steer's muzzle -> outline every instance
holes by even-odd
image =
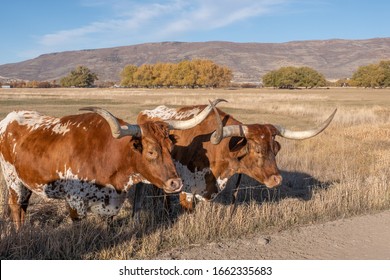
[[[163,190],[167,193],[176,193],[181,191],[183,186],[182,180],[179,178],[173,178],[175,179],[170,179],[165,182],[163,188]]]
[[[281,185],[283,179],[281,175],[272,175],[266,180],[264,180],[264,184],[269,188],[273,188]]]

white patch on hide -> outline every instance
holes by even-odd
[[[45,130],[50,130],[54,133],[59,134],[65,134],[70,131],[69,127],[70,123],[69,122],[65,124],[61,123],[60,119],[48,116],[43,116],[37,112],[31,111],[15,111],[8,114],[0,123],[0,134],[3,134],[9,124],[15,121],[22,126],[27,126],[29,130],[35,130],[41,128]]]
[[[84,217],[89,208],[92,212],[101,216],[115,216],[119,211],[126,197],[125,192],[117,192],[115,188],[111,185],[102,186],[98,186],[95,184],[95,180],[80,179],[78,175],[73,173],[70,168],[63,172],[57,171],[57,175],[61,178],[53,183],[40,186],[44,195],[49,198],[65,199],[68,202],[69,206],[76,210],[80,218]]]
[[[225,189],[226,185],[228,181],[228,178],[223,178],[222,180],[219,176],[216,181],[216,185],[217,187],[219,192],[220,192]]]
[[[147,184],[152,184],[147,180],[142,176],[142,175],[138,173],[134,173],[129,176],[129,181],[125,184],[124,189],[124,191],[127,191],[134,185],[141,182]]]
[[[177,161],[174,161],[176,169],[180,178],[182,179],[183,183],[183,192],[203,195],[205,193],[206,187],[206,183],[205,176],[211,172],[211,168],[206,168],[200,171],[191,172],[186,166]],[[229,178],[224,178],[218,177],[216,181],[216,185],[219,192],[225,188]]]
[[[12,188],[18,196],[18,203],[21,203],[32,191],[41,196],[54,199],[64,199],[68,202],[69,206],[76,210],[79,218],[85,217],[89,208],[92,212],[101,216],[113,216],[117,215],[125,200],[126,196],[126,192],[117,192],[115,188],[111,185],[101,186],[97,186],[93,180],[80,179],[78,175],[73,173],[70,168],[63,172],[58,171],[59,180],[49,184],[28,186],[22,182],[18,175],[14,166],[8,162],[0,154],[0,161],[5,180],[8,188]]]
[[[175,109],[169,108],[164,105],[161,105],[152,110],[145,110],[141,112],[143,114],[150,118],[158,118],[162,120],[180,120],[187,119],[191,117],[196,116],[201,110],[198,108],[194,108],[190,110],[179,112]]]
[[[195,195],[195,199],[198,201],[203,201],[201,202],[207,201],[203,196],[196,194]]]
[[[12,164],[6,161],[3,157],[4,156],[0,154],[0,163],[3,175],[7,188],[11,188],[16,194],[18,198],[17,202],[22,203],[30,193],[30,192],[27,188],[23,186],[23,184],[19,177],[15,168]]]
[[[182,191],[195,194],[195,193],[199,194],[203,194],[206,188],[206,183],[205,178],[206,174],[210,173],[211,172],[210,168],[207,168],[200,171],[191,172],[188,168],[177,161],[174,161],[176,169],[180,178],[182,179],[183,183],[183,187]]]
[[[208,168],[199,171],[191,172],[186,166],[181,164],[180,162],[174,161],[176,169],[180,178],[182,179],[183,183],[183,188],[182,192],[186,193],[186,201],[191,202],[194,198],[198,201],[207,201],[203,196],[206,191],[206,182],[205,178],[206,174],[210,173],[212,169]],[[225,188],[229,178],[222,178],[218,177],[216,181],[216,187],[218,188],[218,192],[221,192]],[[212,200],[217,194],[213,194],[211,197]]]
[[[70,131],[69,124],[69,122],[65,123],[67,124],[58,123],[56,124],[51,128],[53,132],[57,134],[61,134],[63,135]]]

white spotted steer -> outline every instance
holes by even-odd
[[[151,183],[169,193],[179,192],[182,188],[182,181],[178,176],[170,154],[173,145],[169,137],[169,130],[174,129],[188,129],[202,122],[212,109],[209,105],[204,111],[187,121],[150,121],[140,125],[132,125],[114,117],[107,110],[91,107],[82,109],[95,112],[57,118],[45,116],[33,111],[15,111],[10,113],[0,123],[0,161],[2,170],[9,193],[8,201],[11,211],[11,217],[18,229],[23,224],[30,196],[33,192],[43,197],[65,199],[69,208],[71,220],[76,220],[84,217],[88,209],[102,216],[111,217],[116,215],[124,202],[128,189],[134,184],[141,182]]]

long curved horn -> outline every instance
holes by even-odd
[[[217,130],[211,135],[210,142],[215,145],[220,143],[224,138],[237,136],[238,137],[246,137],[248,132],[248,130],[247,126],[243,125],[230,125],[222,128],[222,133],[221,133]]]
[[[329,116],[327,120],[317,127],[309,130],[299,131],[295,131],[289,130],[281,126],[275,125],[274,126],[277,130],[278,131],[280,136],[288,139],[299,140],[307,139],[313,137],[317,135],[325,129],[326,129],[334,117],[337,111],[337,109],[335,109],[333,113]]]
[[[169,129],[182,130],[189,129],[194,127],[203,121],[213,109],[213,107],[217,105],[220,102],[228,102],[224,99],[217,99],[212,102],[201,112],[191,119],[183,121],[179,120],[170,120],[164,121],[169,125]]]
[[[97,107],[84,107],[79,109],[79,110],[90,111],[94,112],[98,114],[104,118],[110,126],[113,137],[118,139],[123,137],[126,136],[130,136],[141,137],[142,133],[141,128],[137,125],[126,124],[125,126],[121,126],[116,118],[108,111],[104,109]]]
[[[215,132],[212,134],[210,138],[210,142],[215,145],[220,143],[223,138],[223,124],[219,114],[218,111],[215,106],[212,106],[213,108],[216,120],[217,127]],[[214,104],[209,99],[209,103],[212,105]]]
[[[210,142],[215,145],[219,144],[224,138],[234,136],[239,136],[243,137],[245,136],[245,132],[248,129],[244,126],[238,125],[233,125],[225,127],[223,127],[223,124],[217,109],[213,106],[214,113],[216,118],[217,128],[215,132],[213,132],[210,138]],[[209,100],[210,104],[212,104],[213,103]]]
[[[335,109],[333,113],[330,115],[326,121],[317,127],[313,129],[301,131],[295,131],[289,130],[283,127],[278,125],[274,125],[278,132],[278,135],[287,139],[300,140],[307,139],[315,136],[327,128],[327,127],[333,119],[338,109]],[[248,130],[247,126],[243,125],[232,125],[223,127],[222,131],[222,135],[218,135],[218,131],[215,131],[211,136],[210,140],[212,144],[217,144],[224,138],[237,136],[240,137],[247,137]]]

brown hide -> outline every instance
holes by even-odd
[[[274,187],[280,185],[282,178],[277,167],[275,157],[280,148],[279,143],[275,141],[276,129],[271,125],[248,125],[248,135],[246,138],[240,137],[229,137],[224,139],[217,145],[210,143],[210,137],[216,128],[216,122],[214,114],[210,114],[201,124],[191,129],[179,131],[177,130],[171,131],[175,139],[175,145],[172,153],[172,157],[193,172],[196,170],[202,170],[206,168],[211,168],[211,173],[206,174],[206,191],[203,195],[206,199],[210,199],[212,195],[218,192],[216,185],[217,178],[228,178],[237,173],[243,173],[253,178],[269,187]],[[231,125],[239,125],[241,123],[229,115],[218,109],[217,108],[224,126]],[[141,112],[138,117],[137,122],[141,124],[149,120],[156,120],[159,118],[151,118]],[[178,116],[184,112],[191,111],[195,108],[203,109],[204,106],[181,107],[177,112]],[[190,114],[188,118],[193,117]]]
[[[140,126],[142,133],[141,137],[126,136],[119,139],[114,138],[109,125],[99,114],[91,113],[68,116],[59,119],[41,115],[35,112],[11,112],[5,119],[0,122],[0,160],[10,196],[9,203],[13,219],[18,229],[23,222],[31,191],[53,198],[66,198],[72,218],[77,219],[80,212],[83,217],[88,207],[94,207],[96,213],[107,215],[115,215],[120,208],[123,198],[122,193],[134,184],[142,181],[148,181],[169,193],[180,191],[182,186],[181,180],[178,176],[170,154],[172,147],[172,143],[169,137],[168,125],[162,122],[146,122]],[[123,120],[118,120],[122,124],[126,124]],[[92,202],[89,206],[87,200]]]
[[[60,124],[68,124],[69,131],[63,134],[54,133],[49,129],[43,127],[32,130],[26,126],[20,125],[16,122],[9,123],[5,134],[12,133],[12,139],[2,140],[0,148],[4,158],[8,162],[13,163],[20,177],[27,185],[32,187],[59,179],[58,172],[65,174],[68,169],[84,180],[95,180],[98,185],[112,185],[121,191],[128,182],[130,174],[139,173],[146,179],[159,187],[163,187],[164,182],[170,178],[177,177],[172,161],[168,155],[172,146],[167,136],[161,132],[168,129],[161,123],[157,124],[149,123],[142,125],[143,134],[142,139],[135,139],[128,137],[117,139],[113,138],[107,124],[98,114],[84,114],[64,117],[60,119]],[[157,158],[150,159],[146,156],[153,150],[157,154]],[[16,143],[15,149],[12,143]]]

